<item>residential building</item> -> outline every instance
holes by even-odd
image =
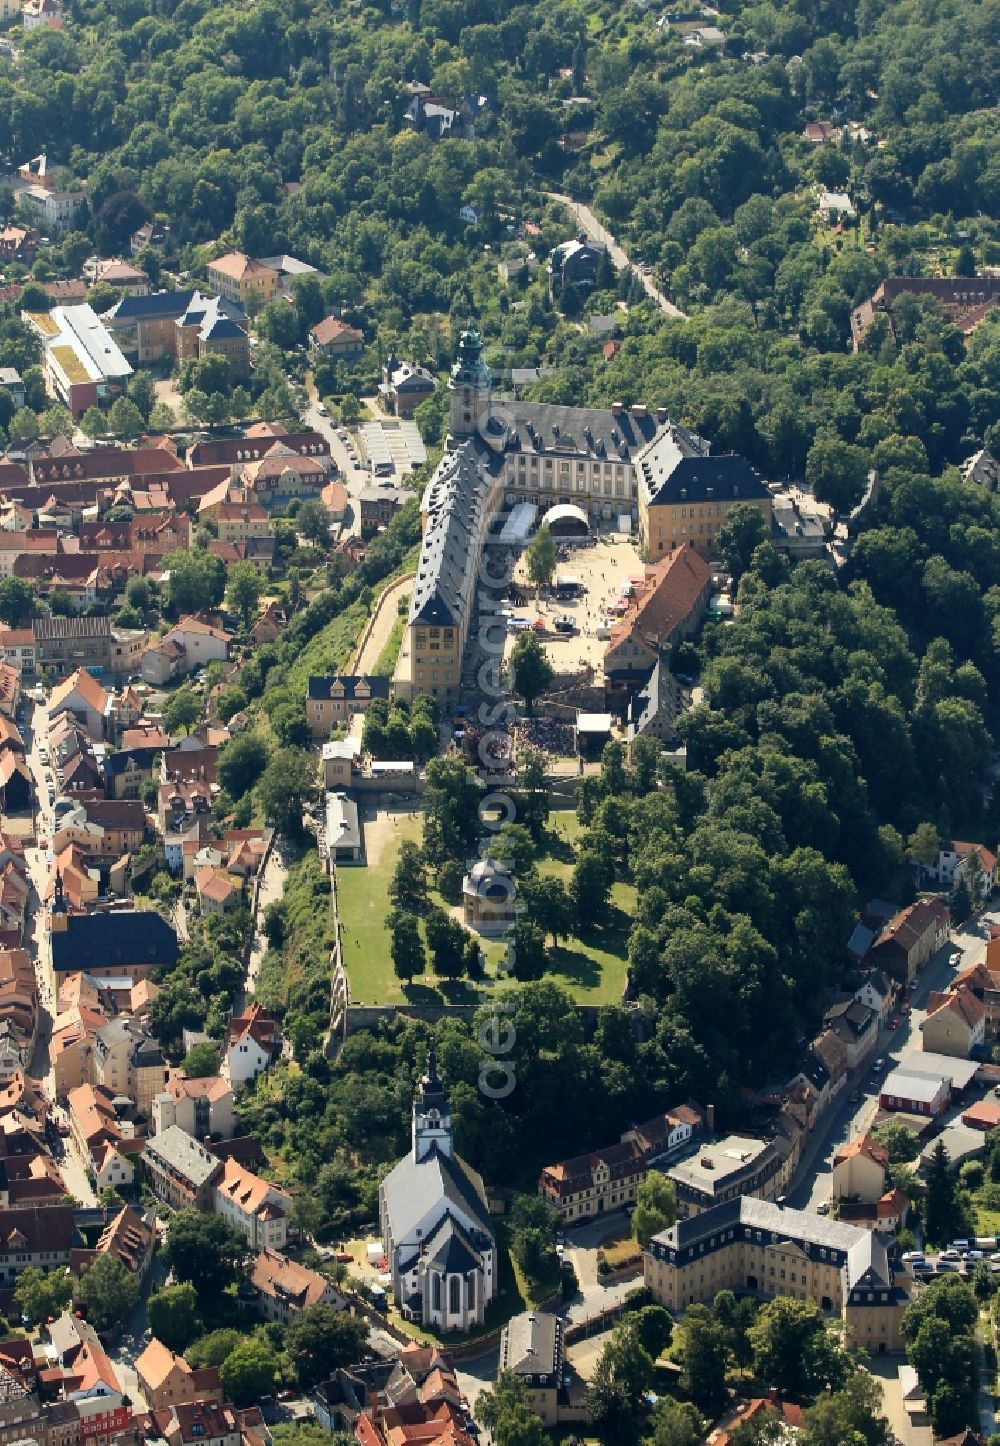
[[[16,202],[30,212],[38,228],[45,234],[73,229],[77,225],[80,209],[86,199],[85,191],[78,189],[63,190],[56,187],[54,171],[48,167],[47,156],[41,155],[20,166],[15,193]],[[42,15],[32,11],[31,19],[37,24],[44,23]]]
[[[985,901],[996,887],[998,859],[996,854],[982,845],[955,839],[945,839],[940,842],[937,858],[933,864],[921,867],[921,875],[924,880],[942,889],[952,889],[960,877],[971,879],[971,858],[975,853],[981,872],[980,897],[973,901],[978,904]]]
[[[324,470],[330,465],[330,441],[320,432],[308,431],[289,435],[282,423],[257,423],[247,429],[243,437],[233,437],[194,443],[188,453],[188,467],[194,469],[225,465],[231,468],[231,482],[245,463],[261,460],[277,448],[282,448],[282,455],[289,451],[294,455],[310,458],[325,459]]]
[[[324,677],[314,676],[309,677],[306,698],[306,716],[313,739],[328,739],[334,727],[348,722],[355,713],[365,714],[372,700],[378,698],[388,701],[390,693],[390,678],[371,675],[338,675]]]
[[[815,1300],[824,1312],[843,1320],[855,1345],[876,1354],[903,1350],[901,1319],[909,1300],[907,1276],[896,1277],[882,1239],[869,1231],[828,1218],[743,1196],[687,1219],[654,1236],[643,1257],[645,1283],[654,1300],[676,1314],[695,1302],[710,1301],[723,1288],[770,1298],[780,1295]]]
[[[281,1034],[279,1024],[255,1002],[242,1014],[231,1018],[220,1071],[237,1092],[268,1069],[281,1052]]]
[[[82,668],[97,675],[112,670],[112,635],[108,617],[67,617],[46,615],[35,618],[32,623],[34,646],[34,668],[37,673],[51,672],[59,679]]]
[[[58,30],[63,28],[65,21],[65,12],[59,0],[24,0],[21,19],[22,27],[26,34],[36,29],[43,28]]]
[[[933,1117],[942,1114],[947,1108],[951,1097],[952,1080],[934,1072],[923,1073],[912,1067],[900,1067],[890,1072],[880,1087],[879,1102],[883,1109]]]
[[[370,537],[389,524],[394,516],[411,500],[414,494],[404,489],[382,484],[365,488],[359,495],[361,537]]]
[[[327,468],[319,457],[306,455],[295,447],[291,438],[287,443],[276,440],[260,459],[246,462],[239,473],[239,480],[265,506],[283,505],[293,498],[305,498],[318,499],[327,481]]]
[[[969,989],[986,1008],[985,1037],[989,1042],[995,1040],[1000,1032],[1000,941],[991,939],[987,943],[985,960],[962,971],[952,979],[949,987],[953,989]]]
[[[479,1176],[454,1152],[450,1106],[437,1070],[435,1044],[432,1036],[424,1075],[413,1105],[411,1152],[386,1175],[379,1188],[380,1231],[392,1278],[392,1294],[398,1308],[411,1319],[442,1332],[464,1331],[483,1324],[485,1310],[497,1293],[497,1251],[484,1186]]]
[[[193,1370],[182,1356],[170,1351],[154,1335],[135,1362],[135,1371],[143,1395],[150,1408],[157,1411],[196,1402],[222,1404],[222,1392],[217,1368]]]
[[[604,657],[605,688],[608,693],[631,689],[648,677],[651,669],[680,642],[696,633],[707,609],[711,591],[711,569],[690,544],[684,544],[645,570],[645,582],[634,591],[634,603],[614,626]]]
[[[75,1224],[72,1206],[60,1204],[48,1204],[41,1207],[0,1208],[0,1284],[12,1283],[20,1272],[29,1267],[38,1267],[47,1271],[69,1265],[71,1249],[82,1242]]]
[[[548,1428],[559,1424],[559,1401],[563,1386],[563,1364],[564,1360],[563,1321],[553,1314],[530,1311],[513,1317],[501,1332],[498,1372],[511,1372],[524,1384],[531,1408]]]
[[[982,487],[988,492],[995,492],[1000,484],[1000,462],[992,452],[985,448],[979,450],[963,461],[960,467],[963,480]],[[2,246],[2,233],[0,233],[0,246]]]
[[[570,285],[582,290],[590,290],[596,285],[598,270],[608,257],[604,247],[579,238],[574,238],[555,246],[549,255],[548,268],[550,291],[557,296],[562,286]]]
[[[318,1421],[328,1432],[345,1431],[367,1446],[400,1446],[403,1441],[437,1442],[442,1446],[474,1446],[467,1411],[455,1373],[437,1347],[414,1344],[401,1347],[395,1360],[373,1360],[338,1372],[317,1387],[313,1397]]]
[[[391,352],[383,366],[382,381],[379,387],[379,394],[385,408],[400,417],[411,417],[416,407],[433,393],[436,385],[436,378],[426,369],[408,362],[401,361]]]
[[[259,1309],[264,1319],[287,1325],[307,1307],[320,1304],[327,1305],[337,1310],[345,1308],[346,1300],[338,1293],[327,1279],[288,1257],[271,1249],[265,1248],[260,1251],[254,1263],[250,1281],[257,1294]]]
[[[90,672],[81,667],[56,686],[50,695],[47,707],[49,729],[62,714],[68,713],[82,726],[90,737],[96,741],[103,739],[105,722],[109,699],[107,692]]]
[[[354,360],[364,355],[365,343],[363,332],[335,316],[328,316],[309,330],[309,348],[324,357]]]
[[[152,1116],[154,1101],[167,1080],[168,1066],[158,1042],[130,1018],[119,1017],[111,1020],[97,1031],[93,1038],[91,1059],[95,1082],[109,1091],[112,1096],[127,1096],[135,1105],[140,1115],[148,1119]]]
[[[279,282],[279,274],[277,270],[240,252],[230,251],[208,264],[207,273],[209,283],[215,287],[223,297],[238,304],[246,311],[249,298],[253,296],[262,306],[271,300]]]
[[[985,1044],[987,1007],[970,988],[959,987],[944,993],[932,992],[928,995],[926,1016],[921,1024],[924,1049],[945,1055],[968,1058]]]
[[[222,1165],[219,1159],[176,1124],[146,1141],[142,1157],[149,1172],[152,1189],[159,1199],[174,1209],[194,1208],[214,1213],[215,1201],[214,1184],[222,1173]]]
[[[846,1070],[853,1070],[877,1048],[879,1036],[879,1015],[875,1010],[852,996],[831,1006],[823,1017],[825,1025],[843,1044],[846,1050]]]
[[[648,1174],[649,1156],[636,1132],[613,1145],[544,1167],[539,1177],[538,1191],[558,1209],[564,1222],[572,1223],[634,1204],[638,1188]],[[689,1142],[696,1128],[695,1113],[682,1106],[677,1112],[664,1118],[676,1120],[668,1132],[671,1142],[660,1159],[669,1156]]]
[[[214,1190],[214,1208],[232,1227],[245,1235],[250,1245],[256,1249],[281,1250],[286,1243],[291,1196],[285,1191],[249,1171],[233,1158],[224,1160],[222,1175],[216,1180]]]
[[[154,1098],[152,1106],[153,1134],[158,1134],[175,1125],[195,1139],[203,1141],[210,1137],[225,1139],[232,1137],[235,1127],[232,1089],[227,1081],[218,1076],[189,1079],[180,1071],[169,1076],[164,1087]]]
[[[873,962],[898,982],[909,985],[937,950],[946,944],[949,937],[950,915],[947,906],[938,898],[923,898],[895,914],[877,938],[870,955]]]
[[[1000,276],[984,276],[970,277],[919,277],[899,276],[887,277],[870,297],[853,310],[851,316],[851,331],[855,351],[860,350],[871,326],[879,318],[885,318],[889,336],[894,336],[894,306],[899,296],[906,295],[932,298],[938,302],[945,314],[964,334],[968,335],[1000,301]]]
[[[871,1008],[877,1013],[880,1025],[884,1024],[890,1013],[894,994],[892,983],[886,974],[876,968],[868,971],[853,994],[855,999]],[[872,934],[870,942],[873,943],[876,936]]]
[[[237,909],[243,901],[243,893],[241,881],[231,875],[223,868],[208,864],[195,870],[194,881],[200,909],[202,915],[224,915]]]
[[[837,1148],[834,1154],[832,1174],[832,1197],[834,1201],[849,1200],[874,1203],[884,1195],[887,1186],[889,1161],[888,1151],[871,1136],[866,1133]]]
[[[0,367],[0,389],[10,396],[16,408],[25,406],[26,393],[24,383],[19,372],[13,367]],[[6,256],[10,244],[8,240],[12,233],[12,228],[8,228],[0,232],[0,257]],[[15,233],[23,237],[30,233],[19,231]]]
[[[229,636],[222,630],[205,622],[197,616],[191,615],[183,618],[165,634],[163,642],[179,646],[184,652],[184,672],[193,672],[214,661],[227,661],[229,654]]]
[[[77,305],[57,306],[47,313],[24,313],[26,321],[42,343],[42,367],[50,394],[68,408],[75,419],[91,407],[112,399],[123,391],[132,369],[101,320],[87,303]]]
[[[68,914],[58,882],[50,917],[50,942],[53,968],[57,977],[80,970],[99,978],[129,977],[133,983],[148,976],[154,970],[172,967],[178,959],[178,937],[170,924],[155,911],[124,910],[82,915]]]

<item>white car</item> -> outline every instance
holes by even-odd
[[[328,410],[324,403],[318,403],[316,409],[318,414],[322,417],[328,416]]]
[[[951,966],[955,967],[960,963],[962,956],[960,951],[953,951],[949,957],[949,962]]]

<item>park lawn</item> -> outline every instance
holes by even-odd
[[[406,985],[395,976],[389,952],[389,937],[384,921],[389,911],[388,890],[402,840],[420,841],[422,826],[421,814],[402,815],[384,844],[377,864],[338,868],[337,877],[344,960],[353,1004],[429,1004],[468,1001],[470,985],[465,981],[439,980],[429,973]],[[545,977],[565,990],[578,1004],[619,1004],[626,983],[628,937],[637,900],[633,884],[616,880],[611,892],[612,906],[605,926],[561,941],[551,953],[552,964]],[[540,861],[540,871],[568,879],[572,866],[572,846],[582,830],[574,812],[560,811],[551,815],[562,845]],[[474,982],[476,990],[489,990],[495,981],[491,977],[507,951],[503,940],[482,940],[488,978]],[[433,903],[448,907],[432,889],[430,897]],[[519,987],[514,982],[502,981],[501,988]]]
[[[415,813],[401,816],[390,838],[386,839],[378,863],[337,868],[337,893],[344,963],[348,974],[352,1003],[402,1004],[408,1002],[402,983],[395,975],[389,952],[389,935],[384,923],[389,912],[388,890],[401,844],[406,839],[419,843],[421,836],[421,816]]]

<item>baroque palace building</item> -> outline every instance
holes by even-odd
[[[706,558],[712,556],[718,534],[732,506],[750,502],[770,518],[770,491],[744,458],[734,455],[711,456],[707,441],[669,420],[665,410],[616,403],[607,408],[578,408],[513,400],[494,400],[492,376],[478,332],[472,326],[462,334],[448,385],[450,399],[448,448],[425,489],[421,503],[423,538],[407,629],[394,680],[395,695],[407,699],[422,691],[452,702],[456,697],[475,604],[480,557],[489,534],[499,530],[505,511],[522,502],[535,504],[543,514],[556,505],[571,506],[592,523],[624,516],[637,530],[651,562],[687,542]]]
[[[745,1195],[693,1215],[653,1237],[644,1255],[644,1281],[654,1300],[676,1313],[696,1302],[710,1301],[720,1289],[754,1293],[766,1300],[780,1295],[814,1299],[824,1311],[842,1318],[852,1343],[875,1354],[902,1351],[901,1317],[909,1301],[910,1276],[894,1273],[883,1238],[869,1230]]]

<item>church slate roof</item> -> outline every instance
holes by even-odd
[[[448,1214],[441,1221],[426,1243],[425,1262],[428,1269],[433,1267],[443,1274],[464,1274],[480,1268],[481,1258],[461,1225]]]
[[[451,1204],[478,1223],[485,1233],[492,1235],[489,1212],[481,1191],[481,1184],[468,1165],[457,1156],[446,1157],[435,1145],[423,1161],[417,1162],[409,1155],[400,1160],[384,1179],[382,1187],[394,1239],[403,1241],[437,1203]]]

